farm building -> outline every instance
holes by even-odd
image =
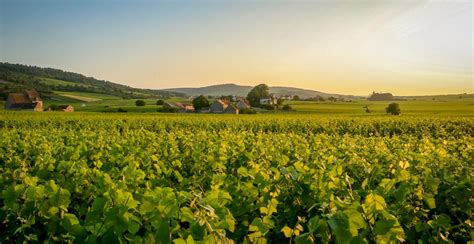
[[[165,107],[177,109],[177,110],[179,113],[194,112],[194,108],[193,105],[189,104],[186,104],[178,102],[173,102],[175,103],[170,102],[166,102],[163,106]]]
[[[236,105],[238,109],[242,110],[245,109],[250,109],[251,107],[250,105],[246,100],[242,99],[238,101]]]
[[[221,99],[217,99],[210,105],[210,109],[211,113],[223,113],[227,107],[229,103],[230,102]]]
[[[235,106],[231,104],[229,104],[224,111],[224,113],[229,114],[239,114],[239,109]]]
[[[261,98],[260,100],[260,104],[263,104],[261,105],[266,104],[273,105],[277,104],[277,98],[275,96],[271,96],[267,98]]]
[[[220,99],[218,99],[215,101],[210,106],[210,112],[213,113],[227,113],[238,114],[239,110],[238,108],[233,105],[228,101]]]
[[[74,112],[74,107],[71,105],[53,105],[48,107],[48,111],[55,111],[70,112]]]
[[[39,111],[43,111],[43,103],[40,97],[39,93],[33,90],[27,90],[26,92],[22,93],[12,93],[8,94],[5,105],[5,109],[9,109],[12,110],[16,109],[20,110]]]

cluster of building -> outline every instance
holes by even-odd
[[[178,112],[183,113],[197,112],[202,113],[206,113],[229,114],[239,114],[239,110],[247,109],[251,108],[250,104],[246,100],[242,99],[238,101],[234,106],[230,101],[222,99],[217,99],[212,103],[208,106],[210,107],[202,108],[198,111],[196,111],[192,104],[189,104],[177,102],[165,102],[164,107],[176,109]]]
[[[44,111],[43,102],[38,92],[34,90],[27,90],[22,93],[9,93],[5,103],[5,109],[11,110],[15,110],[34,111],[39,112]],[[48,111],[54,111],[73,112],[74,110],[73,106],[69,105],[55,105],[47,108]]]

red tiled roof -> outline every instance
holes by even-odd
[[[19,93],[10,93],[8,96],[7,100],[11,101],[12,104],[20,104],[31,103],[31,101],[25,94]]]

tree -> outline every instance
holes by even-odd
[[[205,96],[201,95],[197,97],[192,101],[195,110],[198,111],[202,109],[203,108],[208,107],[210,106],[209,102]]]
[[[146,104],[144,100],[136,100],[135,104],[137,105],[135,106],[145,106]]]
[[[219,98],[221,99],[229,101],[232,101],[233,100],[233,96],[232,95],[228,95],[224,96],[224,95]]]
[[[265,84],[261,84],[256,86],[248,93],[247,98],[251,106],[256,107],[260,106],[260,99],[264,98],[268,98],[270,96],[269,91],[269,87]]]
[[[391,114],[394,115],[399,115],[401,112],[400,108],[398,103],[391,103],[391,105],[390,103],[386,109],[386,112]]]
[[[369,109],[368,105],[366,105],[362,108],[365,108],[365,112],[367,113],[371,113],[370,109]]]
[[[301,99],[300,98],[298,95],[294,95],[293,98],[293,100],[297,101]]]
[[[282,105],[285,100],[281,98],[278,98],[277,101],[277,105],[280,106]]]
[[[163,105],[164,104],[164,100],[160,99],[161,100],[157,100],[156,105]]]

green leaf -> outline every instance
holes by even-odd
[[[433,209],[437,208],[436,207],[435,199],[432,194],[425,194],[423,198],[424,203],[429,207],[427,208]]]
[[[328,223],[335,237],[337,243],[347,243],[351,240],[352,236],[351,232],[349,230],[349,223],[347,218],[342,212],[338,212],[332,216],[328,221]]]
[[[65,229],[69,232],[74,234],[79,232],[82,230],[82,226],[81,226],[79,221],[77,217],[74,214],[66,213],[63,216],[62,220],[62,224]]]
[[[140,225],[137,223],[133,221],[129,221],[128,224],[128,230],[132,235],[133,233],[133,235],[137,233],[140,228]]]
[[[206,199],[205,197],[206,201],[207,202],[213,206],[220,206],[224,205],[228,203],[232,200],[232,198],[229,193],[223,190],[217,190],[219,189],[215,190],[214,190],[207,194]]]
[[[310,244],[314,243],[314,240],[313,242],[309,233],[305,233],[303,234],[302,234],[296,237],[295,238],[294,240],[296,244]]]
[[[162,221],[158,223],[156,227],[157,227],[155,233],[155,237],[159,244],[160,243],[170,243],[171,241],[171,237],[169,225],[166,222]]]
[[[396,223],[396,221],[394,220],[390,220],[380,219],[382,220],[377,220],[374,227],[374,233],[376,233],[378,235],[383,235],[387,234]]]
[[[353,209],[347,209],[349,210],[345,210],[344,213],[347,217],[348,218],[349,230],[352,236],[357,236],[358,234],[358,230],[361,229],[366,228],[366,224],[361,214],[355,210]]]
[[[184,239],[180,238],[176,239],[174,239],[173,242],[175,244],[187,244],[187,243]]]

